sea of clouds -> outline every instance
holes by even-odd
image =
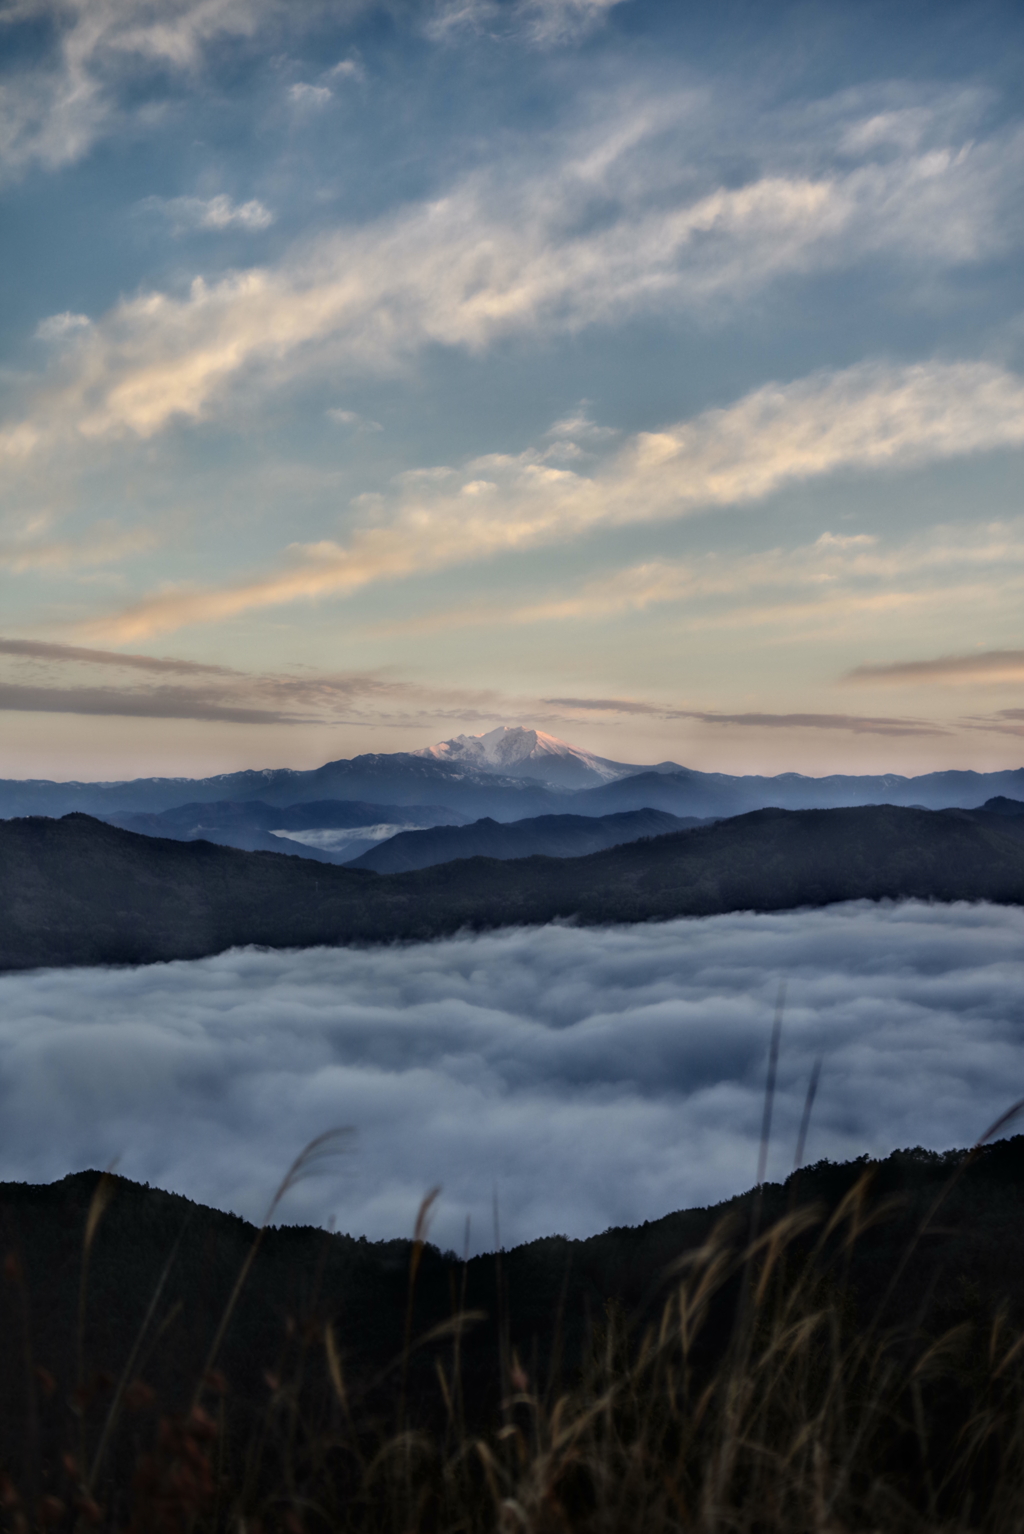
[[[325,1223],[375,1238],[409,1233],[424,1192],[442,1184],[432,1239],[461,1251],[468,1214],[474,1251],[492,1245],[495,1194],[503,1245],[555,1232],[582,1235],[728,1196],[755,1181],[771,1020],[781,980],[787,985],[769,1177],[789,1172],[813,1061],[824,1058],[805,1159],[841,1158],[918,1144],[938,1148],[969,1144],[1024,1088],[1024,910],[984,906],[909,904],[850,904],[816,912],[730,916],[610,929],[552,926],[405,946],[275,952],[236,950],[212,959],[125,969],[50,970],[0,977],[0,1179],[39,1182],[115,1161],[123,1174],[259,1219],[285,1168],[308,1138],[336,1124],[355,1128],[345,1156],[289,1194],[279,1219]]]

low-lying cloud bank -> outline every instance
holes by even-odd
[[[780,979],[788,991],[769,1176],[789,1172],[812,1061],[825,1059],[806,1155],[838,1159],[915,1144],[938,1148],[969,1143],[1024,1087],[1024,911],[990,906],[931,907],[911,902],[892,907],[856,903],[819,912],[730,916],[609,930],[551,927],[396,948],[269,953],[240,950],[209,960],[125,970],[46,971],[0,978],[0,1178],[39,1182],[114,1160],[123,1174],[258,1218],[285,1167],[308,1137],[335,1124],[355,1126],[354,1147],[329,1175],[303,1183],[291,1194],[282,1218],[327,1223],[374,1238],[409,1233],[420,1198],[434,1182],[444,1185],[433,1239],[461,1250],[467,1214],[475,1250],[492,1244],[495,1191],[504,1245],[559,1231],[576,1236],[721,1198],[750,1185],[755,1175],[768,1039]]]

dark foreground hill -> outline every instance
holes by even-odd
[[[534,858],[505,862],[476,857],[406,874],[381,875],[273,854],[137,836],[75,813],[61,820],[30,818],[0,823],[0,968],[139,962],[201,957],[244,943],[280,947],[431,938],[468,929],[575,919],[592,925],[708,915],[743,909],[771,911],[857,899],[906,898],[1024,903],[1024,818],[978,812],[913,810],[885,806],[823,811],[767,810],[573,859]]]
[[[817,1490],[837,1454],[862,1487],[894,1475],[884,1497],[901,1496],[899,1529],[914,1527],[913,1510],[936,1514],[936,1487],[978,1390],[993,1424],[1015,1399],[1012,1348],[1024,1314],[1024,1137],[965,1152],[899,1151],[881,1162],[821,1163],[761,1192],[578,1241],[556,1236],[468,1261],[410,1241],[369,1242],[306,1227],[267,1230],[233,1310],[230,1297],[257,1239],[252,1225],[172,1195],[90,1171],[49,1186],[0,1184],[0,1342],[7,1365],[0,1375],[0,1431],[5,1511],[15,1507],[16,1488],[57,1498],[40,1526],[76,1527],[76,1504],[93,1524],[138,1529],[239,1527],[242,1511],[333,1497],[348,1505],[345,1517],[260,1523],[268,1528],[494,1528],[492,1520],[358,1519],[367,1465],[380,1464],[380,1441],[411,1424],[426,1434],[415,1455],[416,1498],[438,1495],[429,1467],[448,1433],[452,1459],[504,1422],[541,1431],[563,1391],[562,1426],[588,1413],[588,1390],[602,1390],[612,1440],[570,1431],[568,1460],[611,1457],[636,1437],[658,1486],[679,1466],[680,1436],[725,1359],[729,1379],[751,1387],[783,1436],[817,1434]],[[528,1524],[536,1529],[620,1530],[688,1525],[594,1519],[595,1487],[547,1466],[567,1515]],[[780,1245],[760,1249],[745,1271],[733,1263],[752,1235],[769,1231],[799,1212]],[[982,1458],[974,1515],[992,1500],[999,1460],[996,1445]],[[238,1520],[195,1523],[220,1485]],[[820,1416],[837,1390],[846,1435],[836,1444]],[[774,1348],[772,1326],[799,1292],[784,1348]],[[384,1476],[384,1493],[394,1496],[413,1469],[401,1462]],[[691,1476],[714,1459],[715,1440],[698,1438]],[[741,1350],[734,1341],[751,1305],[758,1315]],[[710,1393],[699,1410],[710,1424],[718,1410]],[[833,1357],[850,1371],[829,1383]],[[224,1316],[229,1322],[204,1376]],[[158,1504],[140,1518],[137,1499]],[[529,1405],[538,1388],[548,1407]],[[876,1349],[886,1372],[875,1379]]]
[[[428,829],[402,831],[348,861],[348,866],[384,873],[406,872],[455,860],[481,856],[504,861],[538,855],[553,857],[577,857],[643,838],[663,835],[700,824],[696,818],[682,818],[652,808],[603,816],[551,815],[532,817],[504,824],[487,817],[467,826],[437,825]]]

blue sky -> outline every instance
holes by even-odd
[[[739,771],[917,770],[1020,765],[1024,682],[1024,309],[1020,278],[1024,223],[1023,17],[1017,5],[697,5],[639,0],[330,0],[12,0],[0,5],[0,708],[0,774],[96,777],[314,763],[364,750],[399,750],[502,722],[532,724],[612,757]]]

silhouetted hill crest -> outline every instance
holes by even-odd
[[[200,840],[185,842],[137,836],[76,812],[59,821],[41,817],[0,822],[0,969],[69,964],[128,963],[199,957],[244,944],[278,947],[426,939],[458,932],[572,919],[589,924],[634,922],[744,910],[777,911],[859,899],[983,900],[1024,904],[1024,817],[882,806],[834,810],[764,810],[574,858],[531,857],[509,861],[474,857],[402,874],[380,875],[361,868],[332,867],[268,852],[242,852]]]

